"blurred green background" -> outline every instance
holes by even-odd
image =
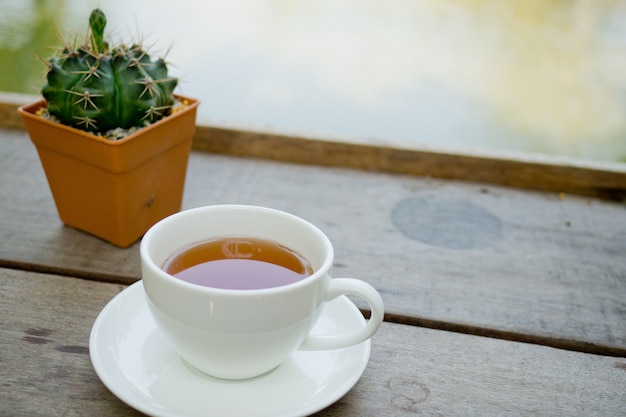
[[[141,40],[157,55],[167,55],[174,75],[181,77],[180,93],[200,98],[199,122],[308,135],[318,135],[383,144],[465,152],[518,151],[594,160],[626,162],[626,2],[615,0],[393,0],[296,0],[176,0],[0,0],[0,91],[37,94],[43,82],[43,66],[34,55],[48,57],[59,44],[57,31],[65,37],[84,37],[91,8],[100,6],[107,15],[112,39]]]

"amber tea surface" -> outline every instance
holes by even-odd
[[[209,287],[225,289],[261,289],[287,285],[303,279],[312,274],[312,268],[307,260],[295,251],[275,242],[258,238],[232,236],[200,242],[184,248],[170,257],[162,267],[166,272],[184,281]]]

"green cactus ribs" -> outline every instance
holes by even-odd
[[[140,43],[129,46],[123,43],[113,46],[105,40],[104,31],[107,23],[105,14],[99,9],[94,9],[90,15],[87,39],[82,45],[76,47],[76,40],[72,43],[64,41],[63,49],[45,62],[48,69],[46,77],[47,83],[42,89],[42,94],[47,102],[47,113],[52,118],[66,125],[104,136],[110,136],[110,131],[115,131],[113,137],[119,137],[121,132],[128,131],[129,133],[169,115],[176,108],[186,104],[177,102],[173,94],[178,82],[177,78],[169,77],[166,62],[161,58],[153,60]]]

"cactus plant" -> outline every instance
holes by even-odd
[[[162,57],[153,61],[141,45],[127,46],[123,44],[112,46],[105,38],[106,17],[100,9],[94,9],[89,20],[89,29],[85,42],[63,41],[62,47],[49,60],[40,58],[48,68],[47,82],[42,91],[43,99],[18,108],[38,153],[60,217],[64,224],[102,238],[121,247],[127,247],[138,239],[156,222],[180,210],[182,202],[187,166],[196,125],[196,112],[199,100],[172,94],[178,80],[168,76],[168,69]]]
[[[89,17],[89,31],[85,43],[77,47],[65,41],[62,50],[46,61],[47,69],[47,83],[42,90],[42,95],[47,100],[47,112],[63,124],[86,131],[101,134],[116,128],[128,129],[145,126],[169,114],[175,103],[173,92],[178,80],[168,76],[168,69],[164,60],[160,58],[153,61],[140,44],[136,44],[129,47],[122,43],[112,47],[105,41],[104,32],[106,25],[106,15],[99,9],[94,9]]]

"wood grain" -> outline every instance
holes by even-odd
[[[436,416],[497,415],[587,416],[592,415],[620,415],[626,407],[623,387],[626,382],[626,360],[564,351],[550,348],[389,323],[385,323],[373,339],[371,359],[363,377],[350,393],[316,416],[391,416],[432,415]],[[91,365],[88,353],[89,333],[96,316],[108,301],[124,288],[119,285],[0,268],[0,288],[3,298],[0,308],[0,365],[2,369],[2,388],[0,392],[0,415],[22,417],[59,415],[70,416],[100,415],[105,416],[136,416],[140,415],[113,396],[99,380]]]
[[[618,201],[626,201],[626,164],[579,160],[514,152],[494,151],[488,152],[454,152],[441,149],[422,149],[413,147],[409,144],[376,143],[363,139],[310,136],[269,130],[263,131],[248,129],[244,126],[227,126],[199,125],[192,146],[197,150],[230,155],[261,158],[295,163],[369,170],[501,185],[518,188],[577,194]],[[0,127],[25,128],[16,110],[17,106],[38,100],[36,96],[18,94],[0,93]]]
[[[184,209],[211,204],[234,203],[263,205],[289,211],[314,223],[327,233],[336,247],[334,276],[354,276],[368,281],[380,290],[386,303],[387,320],[603,354],[626,356],[626,280],[624,258],[626,251],[626,208],[621,204],[555,193],[536,193],[486,185],[334,168],[325,168],[195,152],[190,161]],[[90,279],[128,284],[140,278],[138,244],[124,251],[83,233],[63,226],[59,221],[35,151],[24,133],[3,131],[0,158],[0,266],[57,273]]]

